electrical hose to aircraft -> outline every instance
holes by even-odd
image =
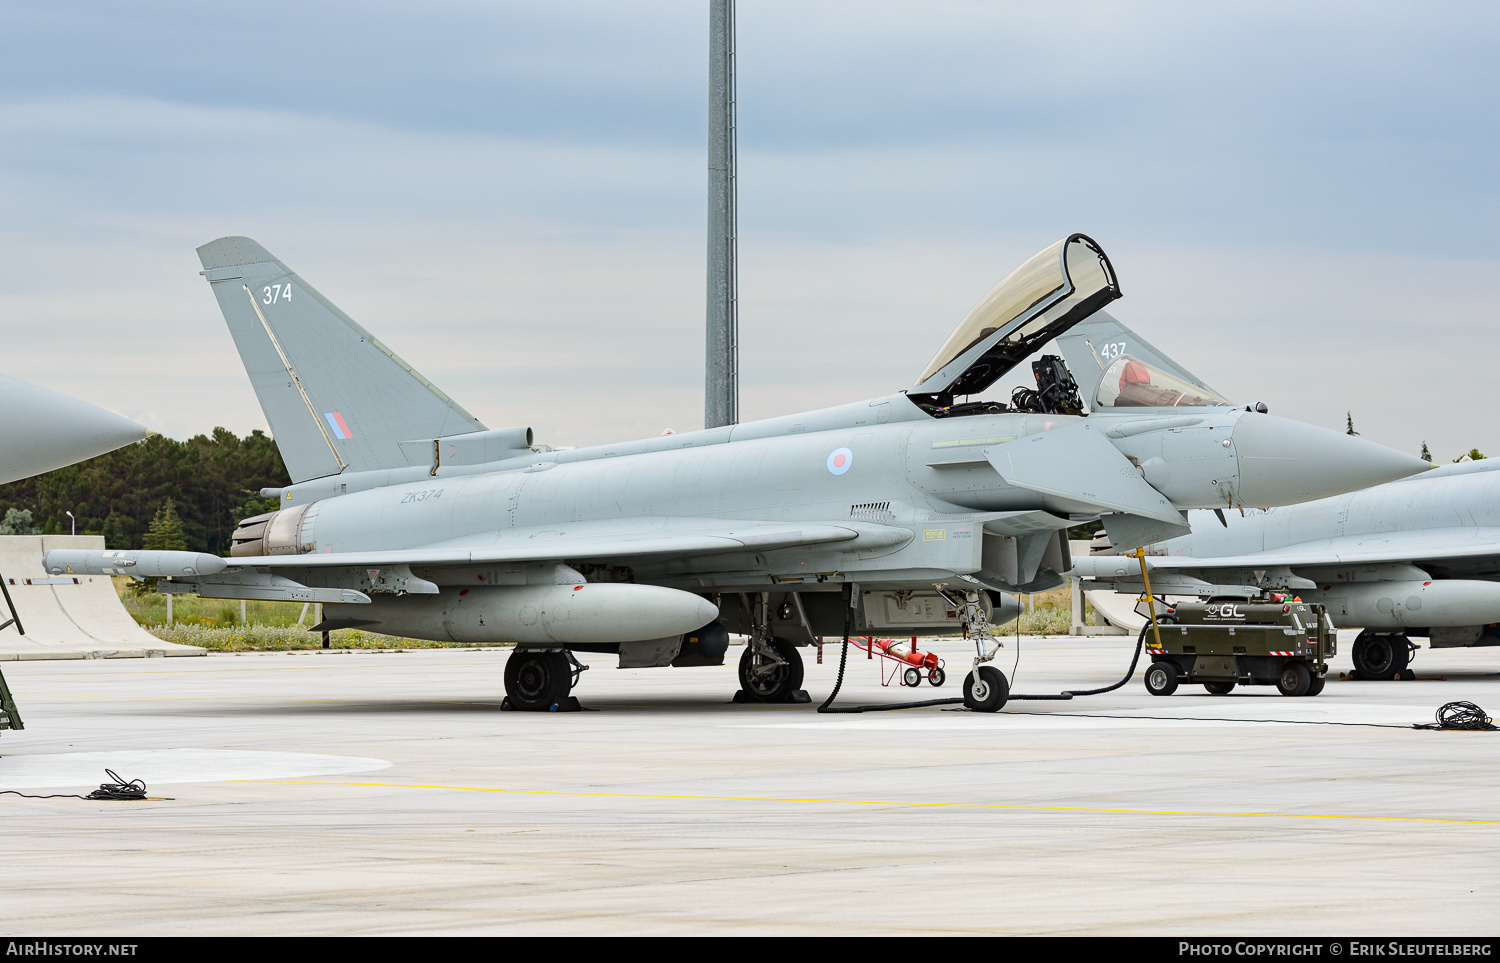
[[[832,704],[840,691],[846,666],[851,627],[851,614],[853,603],[853,583],[845,581],[842,591],[844,605],[844,622],[840,661],[835,685],[829,696],[817,711],[821,713],[862,713],[868,711],[881,711],[955,704],[963,703],[963,698],[951,698],[892,704],[843,707],[833,708]]]
[[[845,615],[839,667],[835,685],[827,698],[817,711],[821,713],[857,713],[928,707],[964,703],[963,698],[951,698],[889,704],[843,707],[834,708],[832,704],[840,691],[846,667],[850,634],[853,584],[845,581],[843,588],[844,611]],[[1133,677],[1144,643],[1147,631],[1152,630],[1157,632],[1154,603],[1151,607],[1152,619],[1140,632],[1128,670],[1120,680],[1108,686],[1087,690],[1068,690],[1055,694],[1011,694],[1007,701],[1068,701],[1075,697],[1103,694],[1121,688]],[[1019,613],[1017,619],[1019,635]]]

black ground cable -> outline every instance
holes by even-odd
[[[1464,701],[1455,701],[1443,705],[1436,711],[1436,722],[1432,724],[1419,724],[1412,727],[1416,729],[1433,730],[1490,731],[1500,730],[1482,708],[1473,703]]]
[[[963,698],[952,698],[903,703],[841,707],[833,708],[832,704],[841,688],[846,666],[851,627],[851,613],[853,602],[853,583],[844,582],[843,594],[845,617],[839,668],[835,686],[826,700],[817,710],[820,713],[861,713],[869,711],[883,711],[963,703]]]
[[[115,782],[104,782],[95,790],[87,795],[71,794],[50,794],[44,795],[28,794],[12,790],[0,790],[0,795],[8,794],[31,799],[45,799],[70,798],[91,801],[113,800],[118,801],[146,801],[146,784],[140,779],[126,781],[111,769],[105,769],[106,774]]]
[[[1120,680],[1106,687],[1088,690],[1068,690],[1054,695],[1040,694],[1042,695],[1011,694],[1007,700],[1028,701],[1067,701],[1077,696],[1088,696],[1106,693],[1120,688],[1130,681],[1134,674],[1143,648],[1146,633],[1151,627],[1149,623],[1142,628],[1128,671]]]
[[[1431,725],[1420,725],[1412,726],[1390,723],[1375,723],[1296,719],[1260,719],[1184,716],[1129,715],[1105,713],[1070,712],[1059,713],[1043,712],[1007,712],[1007,714],[1060,718],[1094,718],[1128,720],[1201,722],[1215,722],[1239,724],[1257,724],[1389,728],[1403,730],[1427,728],[1437,728]]]
[[[831,705],[840,690],[846,665],[850,628],[851,586],[845,583],[845,622],[839,670],[835,686],[826,701],[818,708],[817,712],[838,713],[856,713],[928,707],[964,703],[964,698],[951,698],[899,703],[831,708]],[[1088,690],[1069,690],[1056,694],[1010,694],[1006,701],[1068,701],[1077,696],[1088,696],[1106,693],[1121,688],[1133,678],[1150,624],[1141,629],[1129,668],[1122,678],[1109,686]]]

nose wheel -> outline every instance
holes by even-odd
[[[964,704],[973,711],[986,712],[997,712],[1007,702],[1009,695],[1009,686],[1003,674],[998,669],[984,664],[966,676],[964,686]]]

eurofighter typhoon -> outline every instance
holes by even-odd
[[[256,242],[240,236],[211,241],[198,252],[292,479],[277,511],[240,522],[229,558],[177,552],[49,552],[48,571],[160,577],[159,590],[208,596],[326,603],[323,629],[360,626],[396,636],[466,643],[515,643],[504,673],[509,707],[542,711],[565,703],[580,674],[574,651],[617,653],[620,667],[722,665],[733,633],[749,637],[739,664],[740,700],[805,701],[800,647],[843,632],[970,636],[978,653],[963,685],[969,706],[993,711],[1009,691],[986,633],[1020,611],[1008,593],[1041,591],[1063,584],[1070,568],[1067,527],[1099,518],[1119,551],[1190,531],[1184,509],[1288,505],[1413,475],[1427,463],[1357,438],[1232,406],[1210,392],[1188,396],[1149,361],[1133,361],[1126,390],[1098,393],[1086,409],[1063,359],[1046,355],[1031,363],[1038,387],[1017,390],[1008,403],[982,400],[984,391],[1051,341],[1121,296],[1114,269],[1097,243],[1076,233],[1044,249],[1005,278],[968,313],[909,390],[851,404],[707,430],[572,450],[537,445],[527,427],[487,428]]]

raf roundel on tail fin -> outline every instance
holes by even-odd
[[[413,464],[400,443],[482,431],[486,427],[254,240],[244,237],[224,237],[198,248],[200,259],[292,479],[297,482],[342,472],[406,467]]]

